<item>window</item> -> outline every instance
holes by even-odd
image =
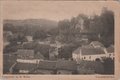
[[[86,59],[86,57],[83,58]]]

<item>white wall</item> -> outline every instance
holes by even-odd
[[[40,60],[38,59],[29,60],[23,59],[17,59],[17,62],[24,63],[31,63],[36,64],[40,62]]]

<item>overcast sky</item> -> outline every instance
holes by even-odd
[[[69,19],[74,16],[76,16],[81,13],[88,15],[99,14],[101,13],[102,8],[107,6],[109,10],[111,8],[113,7],[108,6],[111,4],[106,4],[103,2],[98,2],[100,3],[93,1],[95,2],[89,2],[83,1],[85,2],[79,1],[63,1],[65,2],[61,1],[38,1],[40,2],[36,1],[13,1],[15,2],[11,1],[6,2],[8,1],[2,3],[2,13],[3,19],[38,19],[43,18],[52,20],[56,20],[58,21],[64,19]]]

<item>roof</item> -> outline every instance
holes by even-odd
[[[101,48],[81,48],[81,54],[84,55],[94,55],[105,54],[104,50]]]
[[[25,54],[29,53],[30,54],[34,54],[34,50],[22,49],[18,49],[17,53],[20,54]]]
[[[26,70],[31,71],[37,67],[36,64],[30,63],[22,63],[18,62],[15,66],[14,68],[20,70]]]
[[[104,46],[101,42],[97,41],[93,41],[89,44],[95,45],[93,46],[97,46],[104,47]]]
[[[34,50],[21,49],[19,49],[16,53],[17,55],[20,55],[26,58],[30,58],[30,56],[34,56]],[[20,56],[18,56],[18,57],[19,57]]]
[[[37,52],[34,56],[35,59],[44,59],[44,56],[39,52]]]
[[[89,45],[83,45],[82,48],[95,48],[93,46]]]
[[[114,48],[115,47],[111,46],[107,48],[106,49],[108,53],[114,53]]]
[[[95,48],[93,46],[89,45],[85,45],[81,47],[80,47],[73,51],[73,53],[78,54],[80,53],[80,49],[83,48]]]
[[[77,49],[72,52],[76,54],[77,54],[81,53],[80,52],[81,47],[77,48]]]
[[[75,61],[63,60],[58,60],[56,64],[56,69],[59,70],[66,70],[75,71],[77,69],[77,65]]]
[[[36,43],[34,42],[29,42],[24,44],[23,43],[23,48],[26,49],[34,49],[37,43],[38,45],[37,41]]]
[[[38,66],[38,70],[39,69],[52,70],[54,70],[56,67],[56,61],[41,61]]]

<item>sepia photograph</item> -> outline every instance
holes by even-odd
[[[115,50],[114,37],[114,11],[112,11],[109,7],[105,6],[97,6],[95,7],[91,5],[92,6],[85,7],[80,3],[76,3],[66,2],[65,1],[63,5],[61,2],[41,2],[38,4],[36,3],[32,4],[34,5],[25,3],[26,4],[19,4],[19,2],[14,4],[12,3],[6,3],[4,7],[3,7],[5,14],[4,13],[3,24],[3,74],[32,74],[49,75],[47,74],[54,75],[108,75],[114,75],[115,69],[115,55],[114,48]],[[75,4],[77,5],[72,5]]]
[[[120,69],[120,52],[118,47],[120,46],[120,37],[118,33],[120,24],[118,18],[119,20],[120,15],[117,10],[120,9],[116,6],[117,1],[48,1],[28,1],[21,0],[17,1],[0,1],[0,41],[0,80],[58,80],[120,80],[120,74],[118,73]]]

